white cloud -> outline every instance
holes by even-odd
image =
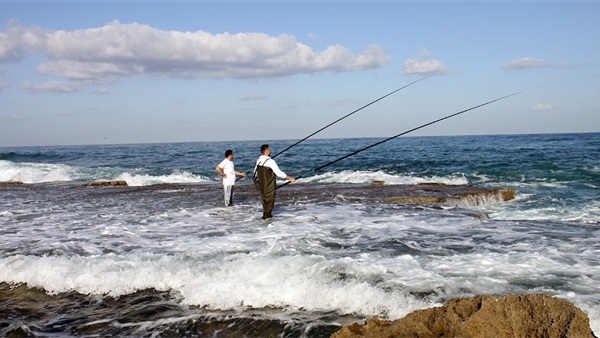
[[[263,100],[267,98],[268,97],[264,94],[256,93],[248,93],[244,95],[243,95],[241,99],[246,101],[255,100]]]
[[[5,118],[9,120],[23,120],[26,118],[23,115],[14,113],[16,114],[7,115]]]
[[[29,52],[41,52],[50,60],[37,67],[41,73],[71,80],[114,81],[121,77],[217,78],[252,78],[288,76],[296,74],[334,71],[354,71],[382,67],[391,61],[378,45],[369,46],[362,54],[354,55],[341,45],[332,45],[322,51],[314,51],[307,45],[300,43],[291,35],[272,36],[261,33],[213,34],[202,31],[169,31],[138,23],[124,24],[114,21],[101,27],[77,30],[44,31],[38,28],[12,27],[0,33],[0,61],[20,59]]]
[[[11,25],[6,31],[0,31],[0,62],[5,61],[15,61],[20,59],[29,52],[42,48],[43,48],[43,41],[45,41],[46,37],[45,33],[40,29],[36,27],[27,28]]]
[[[533,111],[552,111],[556,109],[557,108],[553,105],[548,103],[537,103],[530,109]]]
[[[66,93],[70,93],[79,91],[85,89],[86,87],[84,83],[69,82],[51,81],[46,82],[42,83],[30,83],[26,81],[22,82],[22,87],[25,91],[32,92],[45,92]]]
[[[99,94],[104,95],[113,93],[112,92],[112,91],[106,88],[102,87],[103,88],[97,88],[92,90],[91,92],[95,94]]]
[[[432,59],[428,59],[430,54],[428,50],[423,47],[420,55],[415,58],[405,60],[404,64],[404,68],[403,72],[406,74],[421,74],[425,75],[430,74],[445,74],[449,72],[444,65],[438,60]]]
[[[528,57],[524,57],[519,59],[508,62],[502,65],[502,68],[506,70],[520,70],[525,69],[545,67],[549,67],[553,66],[552,64],[543,60],[539,59],[533,59]],[[561,66],[565,66],[562,63]]]

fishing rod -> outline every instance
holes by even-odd
[[[316,131],[293,144],[271,157],[272,159],[282,154],[288,150],[301,143],[311,137],[333,125],[352,115],[369,106],[397,92],[401,90],[427,78],[434,75],[429,75],[412,82],[389,93],[363,106],[340,118],[336,120]]]
[[[434,75],[429,75],[414,81],[395,90],[385,95],[378,98],[342,117],[332,122],[318,130],[289,146],[283,150],[276,154],[270,157],[273,159],[306,140],[311,137],[333,125],[352,115],[373,104],[395,93],[416,83],[433,76]],[[247,171],[246,175],[250,173],[252,171]]]
[[[461,111],[446,116],[411,129],[385,139],[341,157],[335,160],[330,162],[311,170],[310,172],[314,172],[336,163],[351,156],[355,155],[359,153],[391,140],[439,122],[456,116],[475,109],[479,108],[515,95],[519,94],[520,92],[511,94],[483,103]],[[292,183],[288,181],[276,187],[276,189],[280,188],[290,183]],[[297,180],[303,177],[303,175],[299,176],[294,179]]]

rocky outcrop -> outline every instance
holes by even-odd
[[[123,180],[115,180],[117,181],[113,181],[95,182],[82,185],[84,186],[128,186],[127,182]]]
[[[581,310],[568,301],[540,294],[508,295],[504,297],[484,296],[479,296],[472,298],[451,299],[444,306],[415,311],[403,318],[395,321],[389,321],[381,320],[376,317],[369,319],[362,325],[355,323],[345,327],[331,336],[333,338],[387,338],[418,337],[422,338],[445,337],[480,338],[489,337],[500,338],[529,337],[552,338],[567,337],[590,338],[595,337],[589,325],[589,317]]]
[[[5,190],[13,189],[17,188],[21,188],[26,185],[23,183],[25,182],[17,181],[0,181],[0,189]]]
[[[400,203],[404,204],[411,203],[431,203],[457,205],[467,204],[473,206],[487,204],[491,201],[509,201],[515,199],[516,191],[509,188],[487,189],[483,189],[472,186],[460,186],[448,185],[441,183],[421,183],[417,185],[421,189],[412,189],[409,196],[397,196],[384,199],[383,202],[390,203]]]
[[[316,198],[324,200],[329,200],[333,198],[339,198],[365,200],[371,200],[386,203],[409,204],[443,204],[461,207],[468,207],[498,203],[514,199],[516,194],[515,189],[505,188],[488,188],[471,185],[451,185],[440,183],[425,183],[410,185],[404,185],[386,184],[382,181],[373,181],[365,184],[327,183],[311,184],[291,184],[282,189],[277,190],[277,194],[282,198]],[[245,192],[244,185],[236,186],[236,193],[238,197]],[[256,194],[256,189],[252,186],[249,191]]]

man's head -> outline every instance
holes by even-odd
[[[231,160],[232,158],[233,160],[234,155],[232,150],[228,149],[225,152],[225,158],[227,158]]]
[[[261,154],[266,156],[270,156],[270,154],[271,150],[269,145],[267,144],[263,144],[261,147]]]

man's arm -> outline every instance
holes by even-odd
[[[215,168],[216,170],[219,174],[221,176],[225,178],[226,178],[227,175],[225,174],[220,166],[218,166]]]
[[[296,182],[295,181],[295,178],[292,177],[287,175],[282,171],[279,168],[275,161],[271,161],[271,162],[268,166],[272,169],[276,176],[277,176],[280,178],[288,180],[292,183]]]

